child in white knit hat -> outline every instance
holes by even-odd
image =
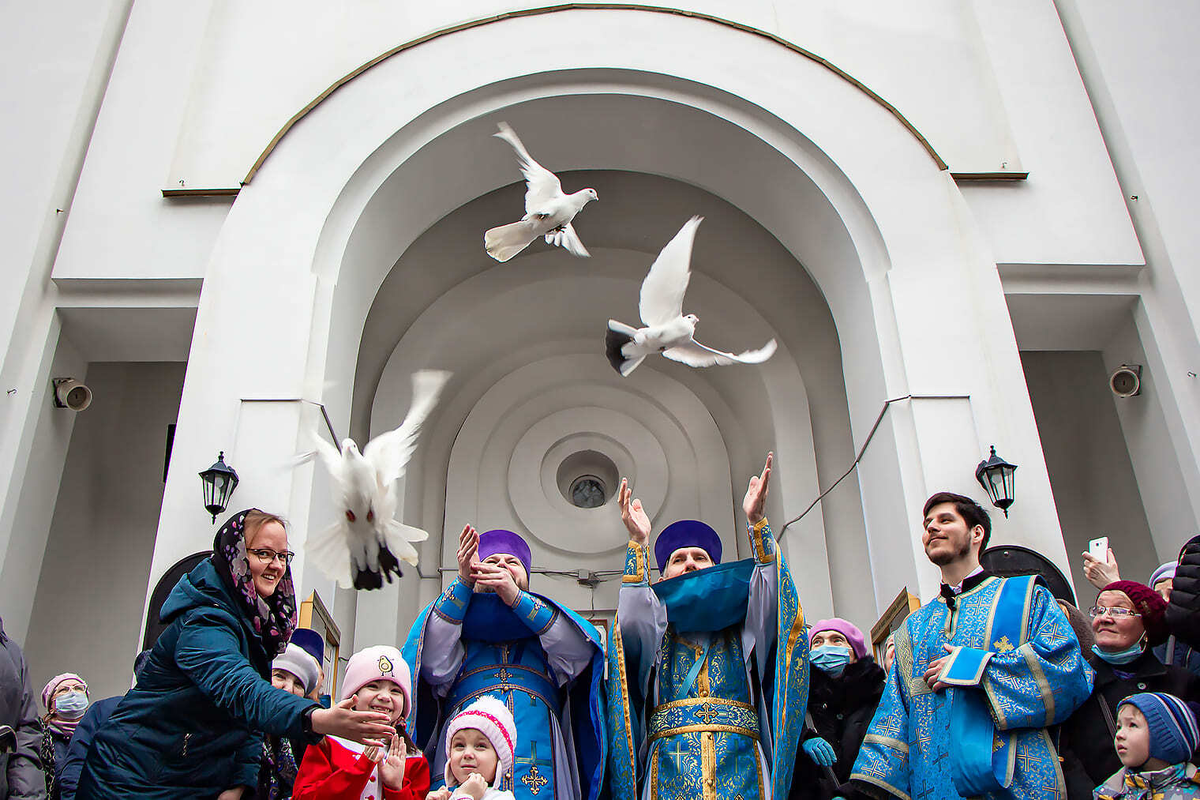
[[[385,747],[363,745],[339,737],[327,736],[318,744],[307,749],[294,785],[293,800],[424,800],[430,785],[429,764],[405,732],[405,720],[412,706],[410,669],[396,648],[381,645],[366,648],[354,654],[348,662],[340,694],[339,707],[386,714],[397,732]]]
[[[505,777],[511,777],[513,767],[517,734],[513,716],[503,701],[485,694],[455,715],[447,725],[445,745],[446,749],[445,788],[427,795],[429,800],[515,800],[513,793],[500,788]]]

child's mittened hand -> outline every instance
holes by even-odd
[[[425,800],[449,800],[451,793],[449,789],[445,788],[434,790],[427,793]]]

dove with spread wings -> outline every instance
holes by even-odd
[[[560,246],[575,256],[590,257],[572,225],[572,221],[588,202],[599,199],[593,188],[586,188],[569,195],[563,193],[559,178],[533,160],[513,130],[507,123],[501,122],[494,136],[508,142],[517,153],[520,169],[526,180],[525,215],[517,222],[487,230],[484,239],[486,252],[497,261],[504,262],[514,257],[539,237],[544,237],[547,244]]]
[[[352,439],[344,439],[339,449],[314,435],[316,454],[332,478],[334,500],[340,512],[337,521],[328,528],[310,536],[306,544],[308,557],[329,577],[345,588],[376,589],[401,574],[399,560],[416,566],[418,555],[412,543],[423,541],[429,536],[425,531],[404,524],[395,519],[398,502],[395,483],[404,473],[414,450],[421,426],[436,405],[439,394],[450,376],[449,372],[425,370],[413,374],[413,401],[400,427],[373,438],[361,451]]]
[[[695,233],[703,217],[693,216],[661,251],[644,280],[640,289],[639,311],[644,327],[638,328],[610,319],[606,333],[606,355],[611,365],[623,376],[628,376],[649,354],[660,353],[666,358],[694,367],[706,367],[718,365],[763,363],[775,352],[777,344],[774,338],[761,348],[736,354],[720,351],[698,342],[694,337],[698,317],[693,314],[683,315],[683,302],[690,278],[690,262]]]

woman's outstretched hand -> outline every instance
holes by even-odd
[[[389,721],[388,715],[380,712],[358,711],[353,708],[354,698],[349,698],[330,708],[313,711],[311,719],[313,732],[322,734],[339,736],[369,746],[385,747],[395,732]]]

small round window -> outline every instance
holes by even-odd
[[[592,475],[584,475],[575,479],[570,486],[570,500],[576,507],[588,509],[601,507],[605,504],[607,497],[604,483],[598,478]]]

